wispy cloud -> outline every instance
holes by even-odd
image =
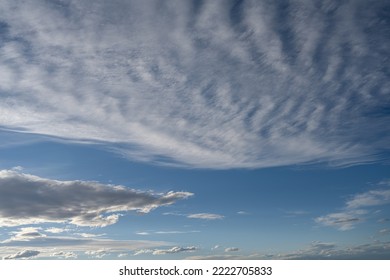
[[[224,216],[223,215],[208,213],[197,213],[195,214],[190,214],[186,216],[189,218],[194,219],[211,220],[220,220],[224,218]]]
[[[160,235],[164,235],[181,234],[188,234],[193,233],[197,233],[201,232],[197,230],[187,231],[181,231],[174,230],[170,231],[148,231],[136,232],[137,235],[155,235],[153,234]]]
[[[226,252],[235,252],[239,251],[239,248],[235,247],[228,247],[230,248],[226,248],[225,251]]]
[[[299,259],[303,260],[316,259],[331,259],[335,260],[340,259],[373,259],[380,259],[387,260],[390,256],[390,242],[376,242],[365,244],[358,245],[347,247],[340,247],[333,243],[313,242],[308,247],[297,251],[296,252],[280,254],[273,258],[280,259]]]
[[[328,214],[324,216],[317,217],[315,220],[317,223],[322,224],[326,226],[330,226],[335,227],[343,231],[353,229],[357,223],[359,223],[365,220],[365,218],[369,213],[368,209],[371,207],[378,206],[386,204],[390,204],[390,190],[386,189],[379,189],[375,190],[371,190],[364,193],[357,194],[353,196],[345,202],[345,206],[343,210],[339,212]]]
[[[0,125],[14,131],[101,143],[133,159],[185,166],[219,168],[276,166],[309,162],[327,161],[333,164],[354,164],[374,159],[373,154],[389,147],[388,115],[383,113],[389,105],[389,84],[385,58],[389,56],[386,20],[377,17],[387,4],[381,0],[374,3],[350,1],[339,3],[337,10],[307,1],[281,7],[277,2],[245,1],[233,8],[231,2],[215,1],[200,3],[196,11],[190,2],[183,1],[162,3],[158,1],[139,2],[117,1],[78,1],[56,3],[45,1],[24,2],[17,0],[5,0],[0,3],[1,28],[0,65]]]
[[[169,246],[170,243],[159,241],[135,240],[114,240],[109,238],[89,237],[59,236],[58,235],[50,236],[43,234],[44,229],[28,227],[11,232],[12,237],[0,242],[0,257],[27,258],[26,253],[21,255],[21,252],[37,252],[36,255],[43,258],[57,257],[60,258],[75,258],[83,254],[93,258],[102,258],[111,254],[121,254],[131,251],[164,246]]]
[[[80,226],[101,227],[116,223],[122,214],[129,211],[135,211],[147,213],[156,208],[172,204],[179,200],[193,196],[188,192],[170,192],[163,194],[159,194],[131,189],[123,186],[104,185],[96,182],[80,181],[60,181],[52,180],[8,170],[1,170],[0,175],[0,226],[15,226],[27,224],[38,224],[47,222],[62,223],[67,223]]]
[[[194,246],[184,247],[175,246],[167,249],[144,249],[138,250],[134,252],[134,256],[140,255],[143,254],[164,255],[169,254],[175,254],[185,252],[193,252],[197,250],[197,247]]]

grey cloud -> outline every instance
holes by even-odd
[[[15,254],[3,257],[3,259],[29,259],[37,256],[41,253],[39,251],[31,250],[24,250]]]
[[[186,1],[93,1],[81,0],[64,2],[4,0],[0,5],[1,30],[0,63],[0,125],[12,131],[34,133],[79,141],[104,143],[107,147],[133,159],[183,166],[219,168],[276,166],[320,161],[335,164],[351,164],[374,160],[376,154],[389,148],[388,111],[390,101],[388,72],[389,40],[386,22],[387,1],[326,1],[330,4],[294,0],[283,6],[277,1],[242,1],[234,7],[225,1],[205,1],[194,5]],[[104,222],[111,223],[118,218],[113,215]]]
[[[116,223],[123,212],[134,211],[146,213],[158,207],[172,204],[179,200],[190,197],[193,193],[185,192],[170,192],[163,194],[159,194],[131,189],[122,186],[104,185],[96,182],[80,181],[57,181],[3,169],[0,173],[0,226],[15,226],[27,224],[36,224],[48,222],[63,223],[68,223],[80,226],[98,226],[102,227]]]

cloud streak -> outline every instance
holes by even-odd
[[[389,55],[386,21],[381,18],[386,2],[353,1],[342,3],[330,1],[318,5],[313,2],[289,1],[284,5],[274,2],[244,1],[234,5],[223,1],[197,3],[174,1],[163,3],[156,1],[139,2],[117,1],[36,1],[32,3],[7,0],[0,3],[0,38],[2,42],[0,49],[0,125],[12,131],[45,135],[102,144],[132,159],[191,167],[228,168],[237,167],[263,167],[324,161],[340,164],[351,164],[374,160],[372,155],[389,148],[388,114],[389,98],[388,66],[384,59]]]
[[[143,213],[147,213],[158,207],[170,205],[182,199],[186,199],[194,194],[187,192],[170,192],[163,194],[157,194],[150,192],[140,191],[121,186],[106,185],[95,182],[83,181],[57,181],[8,170],[1,170],[0,175],[0,226],[13,226],[51,222],[58,223],[67,223],[80,226],[102,227],[116,223],[121,215],[129,211],[135,211]]]
[[[390,189],[378,189],[376,190],[371,190],[364,193],[357,194],[353,196],[345,202],[345,206],[343,210],[339,212],[333,213],[318,217],[314,220],[318,223],[326,226],[330,226],[335,227],[342,231],[354,229],[355,225],[365,220],[365,218],[369,213],[368,209],[371,207],[379,206],[387,204],[390,204]],[[387,183],[387,186],[390,186],[390,184]]]

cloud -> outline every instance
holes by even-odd
[[[42,233],[45,229],[37,228],[27,227],[25,228],[21,228],[16,231],[11,232],[12,236],[8,239],[4,240],[0,242],[0,257],[8,257],[11,255],[19,256],[21,249],[24,251],[35,251],[39,252],[39,257],[44,258],[56,257],[67,258],[72,258],[79,257],[76,255],[85,254],[94,258],[101,258],[112,253],[120,254],[130,251],[171,245],[170,243],[159,241],[137,240],[114,240],[107,238],[89,237],[60,236],[57,234],[53,236],[48,236]]]
[[[0,173],[0,226],[15,226],[29,224],[38,224],[47,222],[62,223],[67,223],[79,226],[102,227],[116,223],[123,212],[134,211],[147,213],[156,208],[172,204],[179,200],[193,196],[188,192],[170,192],[163,194],[134,190],[123,186],[104,185],[96,182],[82,181],[57,181],[3,169]]]
[[[284,253],[274,257],[280,259],[293,259],[308,260],[312,259],[317,260],[325,259],[338,260],[347,259],[345,260],[358,259],[365,260],[369,259],[374,260],[380,259],[387,260],[390,256],[390,242],[377,242],[365,244],[351,246],[349,247],[341,248],[335,244],[331,243],[316,242],[312,242],[309,247],[297,251],[292,253]]]
[[[10,132],[31,133],[90,143],[98,143],[131,159],[190,167],[228,168],[237,167],[264,167],[326,161],[332,164],[355,164],[377,159],[374,155],[389,148],[388,114],[389,102],[388,66],[385,58],[389,56],[385,2],[347,1],[330,5],[318,5],[310,1],[293,1],[283,7],[274,1],[243,1],[234,6],[224,1],[206,1],[197,5],[184,1],[162,3],[158,1],[138,2],[97,0],[92,4],[85,0],[56,3],[40,0],[29,3],[19,0],[5,0],[0,3],[1,28],[0,65],[0,125]]]
[[[133,255],[136,256],[142,254],[165,255],[168,254],[175,254],[185,252],[193,252],[197,250],[198,249],[194,246],[184,247],[175,246],[168,249],[143,249],[135,251]]]
[[[390,189],[388,190],[372,190],[365,193],[355,195],[355,196],[346,203],[347,208],[352,209],[360,208],[364,207],[375,206],[386,204],[390,204]]]
[[[60,228],[53,227],[45,229],[46,232],[57,234],[57,233],[61,233],[69,231],[69,229],[64,228]]]
[[[313,241],[307,247],[291,252],[285,252],[277,254],[264,254],[258,253],[242,254],[228,255],[230,254],[210,255],[206,255],[190,256],[185,259],[193,260],[265,260],[269,259],[284,260],[388,260],[390,257],[390,242],[376,242],[365,244],[355,245],[347,247],[341,247],[334,243],[327,242]]]
[[[218,214],[204,213],[197,213],[195,214],[191,214],[187,215],[188,218],[195,219],[212,220],[219,220],[224,218],[224,216]]]
[[[390,190],[386,189],[380,189],[376,190],[371,190],[364,193],[357,194],[353,196],[345,202],[345,206],[343,210],[339,212],[329,214],[315,218],[316,222],[323,225],[335,227],[343,231],[353,229],[357,223],[364,221],[369,212],[367,208],[381,205],[390,204]],[[385,219],[381,219],[380,222],[387,220]]]
[[[55,252],[51,254],[51,256],[59,258],[63,258],[67,259],[72,258],[76,258],[79,256],[73,252],[67,252],[61,251],[59,252]]]
[[[258,254],[242,255],[231,255],[225,254],[223,255],[206,255],[190,256],[185,258],[185,259],[190,260],[258,260],[265,259],[267,258],[263,255]]]
[[[153,234],[162,235],[182,234],[197,233],[201,232],[199,231],[194,230],[190,231],[178,231],[174,230],[176,231],[150,231],[138,232],[135,234],[140,235],[149,235]]]
[[[354,228],[356,224],[363,221],[363,215],[367,213],[366,211],[348,211],[344,212],[332,213],[324,216],[318,217],[314,220],[318,223],[326,226],[330,226],[338,228],[340,230],[344,231],[349,230]]]
[[[382,229],[378,232],[383,235],[387,235],[390,234],[390,228],[385,228],[387,229]]]
[[[228,252],[235,252],[239,251],[239,248],[235,247],[231,247],[227,248],[223,251]]]
[[[109,250],[101,249],[100,250],[90,251],[86,251],[85,254],[91,256],[91,257],[100,259],[109,254],[110,254],[110,251]]]
[[[198,249],[194,246],[186,247],[176,247],[178,246],[167,249],[158,249],[153,251],[153,255],[157,255],[174,254],[184,252],[192,252]]]
[[[39,251],[31,250],[24,250],[15,254],[3,257],[3,259],[29,259],[37,256],[41,253]]]

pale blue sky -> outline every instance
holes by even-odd
[[[342,3],[331,1],[70,1],[1,1],[0,13],[0,257],[7,259],[23,258],[190,259],[346,259],[390,259],[390,252],[389,83],[389,4],[384,1],[355,1]]]

